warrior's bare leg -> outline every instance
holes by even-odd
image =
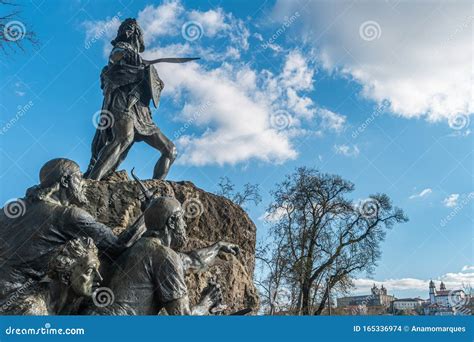
[[[111,128],[113,133],[113,140],[108,145],[104,146],[98,157],[97,161],[89,174],[88,178],[96,180],[101,180],[105,175],[116,170],[114,170],[123,159],[126,153],[134,141],[134,128],[132,120],[117,120]]]
[[[172,141],[167,138],[161,131],[160,131],[150,136],[144,136],[142,140],[151,146],[157,149],[161,152],[161,156],[154,168],[153,179],[165,179],[172,164],[176,158],[177,154],[176,148]]]

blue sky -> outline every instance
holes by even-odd
[[[154,112],[154,121],[178,146],[180,157],[169,173],[169,180],[189,180],[207,191],[216,191],[219,177],[227,176],[240,188],[247,182],[260,184],[263,198],[261,205],[247,208],[257,226],[259,239],[265,236],[268,225],[262,218],[271,199],[269,192],[286,174],[303,165],[315,167],[324,172],[339,174],[356,184],[353,200],[362,199],[373,193],[385,191],[408,214],[410,221],[391,230],[383,245],[383,254],[373,278],[398,296],[427,296],[428,279],[443,280],[452,288],[473,279],[473,146],[471,116],[474,110],[471,80],[473,76],[472,18],[468,1],[454,4],[379,2],[361,4],[295,1],[209,1],[200,3],[184,1],[124,1],[25,1],[20,20],[27,30],[35,30],[40,40],[38,49],[25,45],[27,52],[15,51],[1,56],[0,131],[0,203],[23,196],[26,188],[38,182],[38,169],[49,159],[61,156],[73,159],[85,170],[90,156],[90,144],[95,130],[92,117],[100,108],[102,99],[99,77],[119,22],[128,17],[137,17],[144,30],[147,47],[144,57],[201,56],[200,61],[182,65],[159,64],[158,71],[165,84],[160,108]],[[135,166],[140,177],[149,178],[159,154],[143,143],[135,145],[121,168],[128,170]],[[358,292],[367,292],[373,281],[361,274],[356,281]]]

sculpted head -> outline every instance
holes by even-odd
[[[81,204],[87,202],[83,192],[83,181],[82,174],[78,165],[78,164],[71,160],[63,158],[57,158],[51,160],[44,164],[40,171],[40,183],[39,188],[47,192],[49,189],[51,193],[56,190],[61,193],[62,197],[66,198],[70,202],[74,204]]]
[[[59,282],[66,286],[70,287],[78,296],[84,296],[88,297],[92,296],[94,288],[102,279],[99,270],[100,262],[98,258],[98,251],[92,239],[87,237],[81,237],[69,241],[58,249],[55,254],[51,259],[48,266],[48,274],[50,278]]]
[[[179,201],[172,197],[158,197],[152,202],[145,212],[145,223],[148,230],[149,231],[155,232],[164,240],[168,239],[171,248],[176,249],[183,247],[187,240],[186,229],[186,224],[184,220],[184,212]]]
[[[126,42],[133,45],[139,52],[143,52],[145,50],[145,46],[143,37],[143,33],[140,27],[137,22],[135,18],[128,18],[123,21],[119,27],[116,38],[111,42],[114,47],[117,42]]]

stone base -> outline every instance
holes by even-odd
[[[143,183],[150,189],[161,195],[173,196],[180,201],[186,213],[186,222],[188,226],[188,236],[189,240],[183,251],[206,246],[220,240],[234,243],[240,246],[241,252],[239,256],[223,255],[211,269],[204,273],[196,275],[190,275],[186,278],[192,305],[198,301],[200,292],[205,288],[209,279],[214,278],[221,286],[225,303],[228,307],[226,314],[247,308],[252,308],[254,315],[258,308],[258,298],[257,291],[253,283],[253,275],[255,264],[256,227],[242,208],[226,198],[212,194],[198,188],[192,182],[176,182],[156,180],[148,180]],[[105,180],[100,181],[86,180],[86,196],[89,202],[84,208],[101,222],[113,228],[115,234],[119,234],[137,218],[140,213],[140,202],[141,192],[137,182],[130,180],[125,171],[119,171]]]

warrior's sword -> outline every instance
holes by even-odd
[[[192,58],[161,58],[153,60],[147,61],[149,60],[143,60],[143,63],[146,65],[150,65],[158,63],[185,63],[191,61],[200,59],[199,57],[195,58],[196,57]]]
[[[154,193],[146,187],[140,179],[136,176],[134,172],[135,168],[132,168],[131,173],[132,177],[137,181],[140,188],[146,200],[149,201],[153,199]]]

